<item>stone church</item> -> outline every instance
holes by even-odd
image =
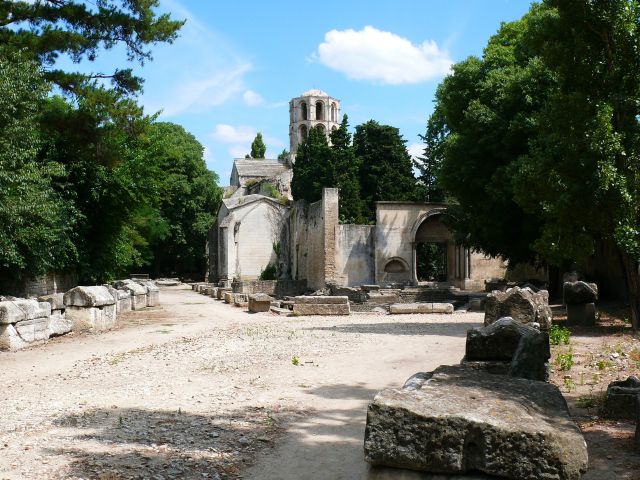
[[[430,203],[400,202],[377,202],[376,207],[376,225],[339,224],[338,189],[326,188],[320,201],[310,204],[300,201],[292,201],[290,186],[297,148],[306,138],[311,128],[320,127],[328,134],[338,127],[341,118],[340,101],[319,90],[310,90],[289,101],[289,121],[290,155],[285,159],[235,159],[230,179],[214,226],[209,235],[208,248],[209,266],[208,277],[213,283],[259,280],[266,270],[279,279],[305,281],[309,289],[322,289],[329,283],[346,286],[356,286],[364,284],[393,284],[416,285],[424,283],[470,290],[482,290],[487,279],[505,276],[506,264],[499,259],[489,257],[456,244],[451,233],[441,221],[446,205]]]

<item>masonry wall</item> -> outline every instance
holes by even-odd
[[[336,226],[336,257],[337,283],[344,286],[358,286],[364,284],[371,284],[375,282],[375,226],[346,224]]]
[[[36,277],[29,278],[25,280],[18,280],[14,278],[0,278],[0,295],[10,295],[18,297],[34,297],[56,293],[65,292],[73,288],[78,285],[77,275],[73,272],[50,272]]]

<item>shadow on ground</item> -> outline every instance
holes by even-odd
[[[269,447],[284,430],[284,423],[299,413],[252,407],[219,415],[202,415],[177,411],[114,408],[110,409],[94,409],[78,415],[70,415],[56,419],[54,423],[70,436],[67,448],[48,450],[48,455],[63,455],[69,462],[61,477],[86,478],[106,480],[155,478],[176,479],[206,478],[213,479],[239,479],[239,472],[252,462],[258,452]]]
[[[408,322],[390,322],[388,323],[356,323],[332,326],[328,327],[313,327],[305,329],[307,330],[316,330],[358,334],[408,335],[407,336],[423,335],[427,336],[432,335],[436,335],[454,337],[466,337],[467,330],[480,326],[480,322],[458,322],[436,323]]]

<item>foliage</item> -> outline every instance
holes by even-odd
[[[0,272],[13,278],[43,273],[48,270],[64,268],[75,260],[76,254],[71,227],[71,219],[74,214],[73,209],[66,205],[52,185],[66,173],[63,167],[58,161],[38,160],[37,154],[41,146],[41,138],[38,122],[48,89],[37,64],[25,57],[23,53],[9,53],[4,49],[0,49],[0,226]]]
[[[259,280],[277,280],[277,266],[273,264],[268,264],[261,272],[259,276]]]
[[[438,182],[439,170],[443,160],[443,141],[446,134],[446,129],[442,115],[433,114],[429,119],[425,135],[418,135],[425,145],[422,156],[418,157],[414,160],[414,165],[419,172],[418,179],[424,188],[426,202],[443,202],[445,199],[444,191]]]
[[[417,200],[422,196],[413,175],[411,158],[407,151],[405,144],[397,128],[380,124],[375,121],[371,120],[364,124],[357,126],[353,139],[353,148],[359,164],[360,193],[363,204],[363,215],[370,220],[375,220],[375,202],[388,200],[403,201],[412,201]]]
[[[572,352],[570,351],[563,353],[559,353],[556,358],[555,365],[562,371],[567,371],[571,369],[574,364]]]
[[[284,148],[280,154],[278,154],[277,159],[280,160],[286,160],[289,154],[288,150],[285,149]]]
[[[251,150],[250,157],[256,159],[264,159],[266,151],[266,146],[263,141],[262,135],[259,131],[251,145]]]
[[[292,365],[297,366],[301,365],[298,357],[294,355],[291,360]]]
[[[75,0],[39,0],[35,1],[16,0],[0,2],[0,44],[21,50],[26,49],[36,61],[47,67],[45,77],[67,91],[78,91],[90,81],[97,79],[110,79],[119,92],[135,92],[141,89],[142,79],[133,75],[131,69],[116,69],[114,73],[86,75],[75,72],[66,72],[53,66],[61,56],[69,56],[74,63],[84,60],[95,61],[101,49],[108,50],[121,45],[125,47],[128,61],[137,61],[141,64],[151,59],[151,53],[148,49],[149,45],[164,42],[172,43],[184,21],[173,21],[168,14],[158,15],[153,11],[159,4],[158,0],[101,0],[94,3]]]
[[[570,342],[571,331],[565,327],[554,324],[551,327],[549,331],[549,341],[551,345],[557,345],[555,346],[564,345],[568,345]]]
[[[307,139],[299,146],[293,166],[293,176],[291,184],[292,195],[295,200],[302,199],[309,203],[320,200],[322,196],[322,188],[327,187],[335,187],[332,152],[324,132],[321,128],[316,127],[310,129]]]
[[[447,271],[446,270],[446,244],[442,243],[425,242],[421,242],[416,245],[416,259],[417,263],[416,267],[417,275],[419,281],[442,281],[446,280]]]

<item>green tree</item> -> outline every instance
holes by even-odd
[[[203,156],[203,148],[193,135],[187,132],[181,126],[166,122],[151,124],[149,135],[149,145],[145,149],[149,161],[157,164],[163,175],[158,187],[160,191],[160,201],[156,208],[167,230],[165,234],[156,236],[149,244],[153,256],[152,268],[155,275],[192,274],[200,274],[205,268],[206,263],[205,252],[206,236],[214,222],[221,199],[222,191],[217,184],[218,180],[217,175],[207,169]]]
[[[414,160],[414,165],[419,172],[418,179],[424,188],[425,194],[425,200],[428,202],[443,202],[445,198],[444,192],[438,181],[439,174],[439,170],[443,160],[443,139],[446,135],[446,129],[444,123],[444,118],[439,114],[433,114],[429,119],[425,135],[418,135],[425,145],[422,156],[418,157]]]
[[[319,127],[315,127],[309,130],[308,138],[299,146],[293,166],[293,176],[291,186],[292,195],[295,200],[303,199],[310,203],[321,200],[323,187],[335,187],[335,177],[332,152],[331,148],[328,144],[324,130]]]
[[[289,154],[288,150],[285,149],[284,148],[280,154],[278,154],[277,159],[280,160],[286,160]]]
[[[412,169],[412,160],[406,149],[405,143],[397,128],[380,124],[375,121],[371,120],[365,124],[357,126],[353,139],[354,152],[360,167],[359,173],[361,196],[363,203],[363,214],[370,221],[375,221],[375,202],[388,200],[401,201],[413,201],[419,199],[420,193]]]
[[[332,170],[333,179],[331,185],[339,188],[339,207],[341,222],[346,223],[367,223],[367,219],[363,215],[362,201],[360,197],[360,185],[358,176],[359,172],[359,163],[355,155],[351,140],[351,135],[348,130],[348,117],[344,114],[340,127],[331,132]]]
[[[4,49],[0,50],[0,277],[14,278],[66,267],[75,260],[76,253],[72,242],[71,219],[73,213],[65,204],[53,187],[53,182],[65,173],[60,163],[38,160],[38,154],[41,144],[38,120],[48,91],[48,87],[37,64],[19,53],[9,53]]]
[[[251,155],[250,153],[251,158],[260,159],[264,159],[266,151],[266,146],[263,141],[262,135],[259,131],[251,145]]]
[[[168,14],[158,15],[153,11],[159,4],[158,0],[99,0],[94,3],[75,0],[0,0],[0,44],[17,49],[26,49],[46,68],[45,77],[67,91],[75,91],[90,80],[111,79],[115,87],[123,92],[134,92],[140,90],[142,81],[139,77],[134,76],[131,69],[116,69],[113,73],[87,75],[54,68],[57,59],[62,55],[67,55],[76,63],[85,60],[94,61],[101,50],[108,50],[118,46],[125,46],[128,61],[137,61],[141,64],[152,58],[148,45],[163,42],[173,43],[184,21],[173,21]]]

